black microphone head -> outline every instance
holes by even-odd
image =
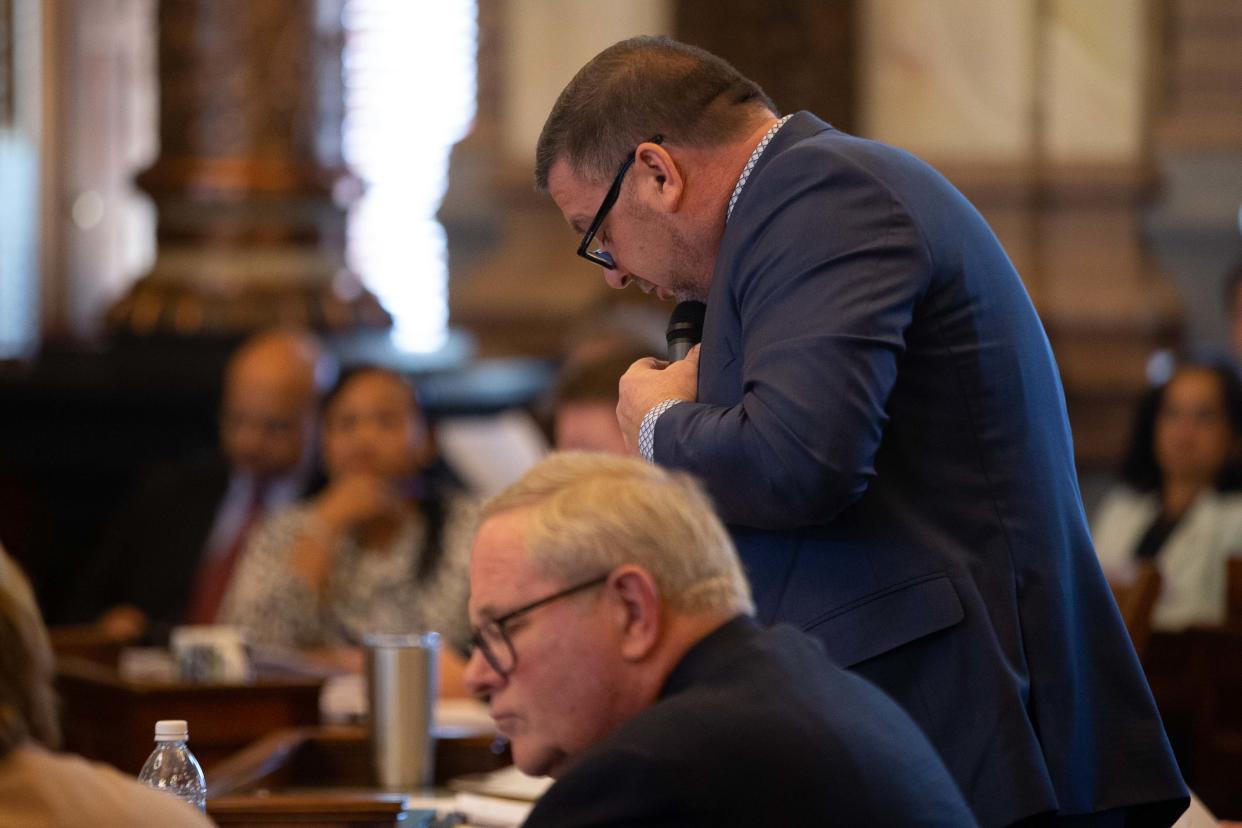
[[[691,347],[701,341],[706,307],[704,303],[696,300],[687,300],[677,304],[672,312],[666,332],[666,338],[669,348],[669,357],[671,361],[676,361],[684,357]]]

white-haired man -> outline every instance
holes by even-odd
[[[974,825],[974,819],[940,759],[910,718],[876,687],[832,664],[814,640],[787,626],[763,630],[751,619],[750,593],[728,534],[694,480],[629,457],[564,452],[549,457],[484,508],[471,562],[471,615],[478,628],[465,680],[475,694],[488,698],[495,723],[511,741],[515,763],[526,773],[552,775],[558,780],[531,813],[527,826],[622,825]]]

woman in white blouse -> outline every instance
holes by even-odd
[[[1163,578],[1162,590],[1153,612],[1153,630],[1176,631],[1197,624],[1220,624],[1224,619],[1227,557],[1242,554],[1242,386],[1233,368],[1225,363],[1204,361],[1182,364],[1166,384],[1155,390],[1140,409],[1130,448],[1122,470],[1123,483],[1107,495],[1093,522],[1093,535],[1100,562],[1110,579],[1127,579],[1139,560],[1154,560]]]
[[[367,366],[347,373],[325,401],[321,450],[329,482],[319,495],[270,518],[248,545],[221,608],[221,622],[242,627],[253,644],[313,650],[341,648],[359,644],[368,633],[438,631],[447,643],[441,667],[449,686],[460,672],[469,640],[467,567],[474,511],[465,500],[424,491],[423,474],[434,456],[429,434],[411,386],[396,372]]]

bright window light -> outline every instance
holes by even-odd
[[[475,0],[437,0],[432,4],[405,0],[351,0],[346,4],[345,23],[348,35],[345,57],[346,112],[343,150],[350,167],[366,182],[366,193],[350,212],[347,255],[349,264],[394,317],[394,344],[403,349],[421,352],[435,351],[446,343],[448,330],[446,238],[435,216],[446,190],[450,148],[468,132],[475,114],[477,19]]]

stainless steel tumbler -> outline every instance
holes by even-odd
[[[374,635],[366,637],[368,691],[370,708],[369,729],[376,779],[381,788],[394,791],[412,791],[431,786],[433,778],[434,740],[432,733],[433,711],[436,697],[439,639],[437,632],[424,634]]]

